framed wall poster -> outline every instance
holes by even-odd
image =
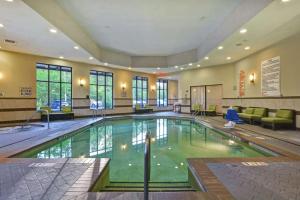
[[[261,62],[261,90],[262,96],[281,96],[280,81],[280,58],[279,56]]]
[[[239,97],[243,97],[245,94],[245,77],[246,79],[245,71],[241,70],[240,69],[239,78]]]
[[[20,87],[20,96],[25,97],[33,96],[32,95],[32,87]]]

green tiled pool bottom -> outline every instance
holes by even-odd
[[[147,131],[151,132],[151,176],[150,181],[158,183],[177,182],[188,182],[188,171],[186,159],[189,158],[228,157],[248,157],[269,156],[268,154],[241,142],[235,141],[224,135],[216,131],[189,120],[183,120],[168,118],[138,118],[134,119],[130,118],[124,119],[110,120],[100,123],[83,130],[47,143],[18,155],[18,157],[54,158],[69,157],[77,158],[80,157],[90,157],[111,158],[109,166],[109,180],[113,183],[136,183],[143,182],[143,163],[144,143]]]

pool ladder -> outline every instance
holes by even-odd
[[[148,200],[149,198],[149,185],[150,177],[151,157],[150,153],[151,147],[151,136],[150,132],[147,132],[145,140],[144,158],[144,200]]]
[[[195,120],[199,113],[200,113],[200,118],[204,118],[206,115],[205,116],[205,111],[196,111],[192,113],[192,116],[194,120]]]

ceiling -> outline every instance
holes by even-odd
[[[65,59],[100,65],[108,62],[108,66],[126,69],[131,66],[131,70],[160,74],[166,74],[178,71],[197,68],[198,63],[204,67],[233,62],[253,53],[285,38],[300,32],[300,0],[292,0],[288,3],[283,3],[279,0],[225,0],[198,0],[174,1],[164,0],[132,0],[128,1],[116,0],[87,0],[83,1],[77,0],[15,0],[11,2],[0,0],[0,24],[4,24],[4,28],[0,28],[0,45],[2,49],[57,58],[63,55]],[[4,43],[4,39],[14,40],[18,43],[13,45]],[[247,34],[240,34],[239,30],[244,27],[248,29]],[[49,32],[49,28],[55,28],[58,32],[54,34]],[[244,46],[251,46],[250,50],[244,51]],[[225,48],[221,51],[216,48],[221,45]],[[204,56],[209,56],[210,60],[204,60]],[[79,50],[74,49],[73,46],[78,46]],[[229,55],[232,60],[226,60]],[[235,45],[241,42],[241,46]],[[91,61],[89,57],[95,58]],[[192,62],[192,66],[187,64]]]
[[[20,0],[15,0],[11,2],[0,0],[0,23],[4,25],[4,27],[0,29],[0,43],[1,49],[32,54],[58,58],[62,56],[70,60],[84,62],[88,62],[92,64],[96,64],[99,62],[95,60],[89,60],[90,54],[86,50],[82,49],[76,50],[72,48],[77,44],[66,36],[66,35],[59,31],[55,34],[50,33],[49,29],[54,27],[51,24],[35,12],[22,1]],[[14,44],[4,43],[5,38],[17,42]]]
[[[211,32],[213,32],[234,9],[239,6],[242,0],[184,0],[186,1],[178,0],[131,0],[127,1],[121,0],[86,0],[84,4],[81,0],[59,0],[58,3],[89,33],[99,46],[131,55],[138,56],[166,56],[183,52],[198,48]]]

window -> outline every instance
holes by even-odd
[[[46,106],[50,107],[54,111],[60,111],[63,106],[72,106],[72,68],[60,66],[43,64],[37,64],[36,68],[37,86],[37,108],[40,109],[40,107]]]
[[[109,72],[94,71],[90,71],[90,107],[94,109],[96,108],[101,109],[112,109],[113,107],[113,74]]]
[[[158,80],[157,81],[157,106],[168,106],[168,82],[169,81],[160,79]]]
[[[148,78],[146,77],[141,77],[137,76],[133,78],[132,87],[133,105],[134,107],[136,104],[140,104],[142,107],[146,105],[148,101]]]
[[[112,157],[112,125],[107,125],[109,126],[103,126],[95,127],[90,129],[90,156],[107,157]]]

